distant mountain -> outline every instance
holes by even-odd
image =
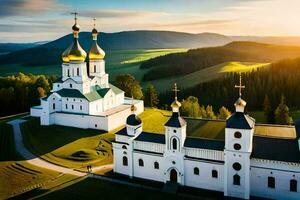
[[[223,35],[212,33],[208,33],[194,34],[178,32],[164,31],[123,31],[125,32],[109,33],[100,33],[98,39],[100,46],[105,50],[121,50],[144,49],[173,48],[197,48],[213,46],[221,46],[232,41],[229,37]],[[60,56],[64,49],[68,47],[72,41],[73,37],[71,33],[51,42],[39,46],[10,53],[9,54],[0,56],[0,65],[7,64],[18,64],[34,66],[37,65],[44,65],[57,64],[61,62]],[[87,32],[81,32],[79,35],[79,40],[82,47],[88,52],[91,45],[91,33]]]
[[[33,43],[0,43],[0,53],[2,54],[6,54],[12,52],[21,50],[31,48],[36,47],[42,44],[44,44],[44,42],[37,42]]]
[[[230,38],[234,41],[249,41],[263,43],[281,45],[287,45],[296,46],[300,46],[300,37],[294,36],[293,37],[289,36],[275,37],[270,36],[266,37],[254,36],[230,36]]]

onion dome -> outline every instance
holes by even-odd
[[[93,40],[91,48],[89,54],[89,60],[100,60],[104,59],[105,55],[105,52],[101,49],[97,43],[97,38],[98,32],[94,27],[92,31],[92,36]]]
[[[74,39],[72,44],[63,52],[62,56],[63,62],[79,61],[82,62],[84,61],[87,55],[85,51],[83,50],[78,41],[78,35],[80,30],[80,26],[77,23],[75,17],[75,24],[72,26],[73,34]]]
[[[175,100],[171,105],[172,108],[178,108],[178,110],[181,106],[181,103],[177,100]]]
[[[128,116],[126,122],[127,125],[133,126],[137,126],[141,124],[142,122],[140,118],[136,115],[134,114],[132,114]]]
[[[246,105],[246,101],[245,101],[241,98],[239,98],[235,103],[234,105],[237,106],[241,106],[245,107]]]

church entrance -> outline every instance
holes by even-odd
[[[177,184],[177,171],[174,169],[173,168],[170,172],[170,182],[176,182]]]

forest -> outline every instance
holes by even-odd
[[[273,45],[256,43],[252,42],[233,42],[224,46],[218,47],[203,48],[197,49],[192,49],[187,52],[181,53],[171,54],[151,59],[144,62],[140,65],[140,69],[150,69],[143,77],[143,81],[147,81],[170,77],[180,75],[184,75],[195,72],[202,69],[216,65],[226,62],[232,61],[249,62],[276,62],[282,59],[291,58],[297,58],[300,54],[300,47],[286,46]]]

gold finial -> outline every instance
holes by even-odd
[[[181,91],[179,89],[178,91],[177,84],[178,83],[174,83],[174,86],[172,91],[174,91],[175,100],[177,100],[177,92]]]
[[[234,85],[236,86],[234,87],[239,89],[239,97],[243,96],[242,95],[242,89],[245,89],[245,86],[242,85],[242,77],[240,72],[239,77],[239,85]]]

